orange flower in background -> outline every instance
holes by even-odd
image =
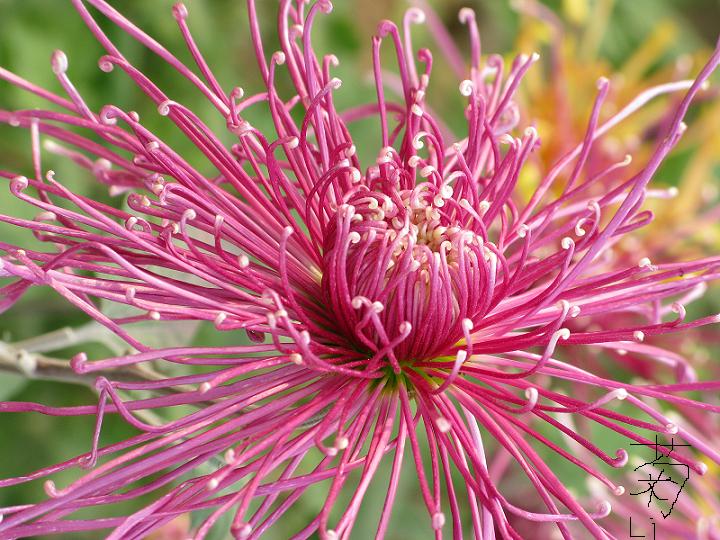
[[[542,50],[543,68],[529,71],[519,94],[522,110],[532,110],[538,131],[549,134],[537,156],[545,168],[552,164],[553,156],[570,149],[586,130],[588,113],[586,105],[597,92],[596,81],[603,75],[610,79],[610,88],[604,107],[604,117],[611,116],[644,91],[667,82],[687,79],[701,64],[708,51],[707,47],[679,57],[671,54],[682,34],[678,21],[662,19],[630,55],[615,67],[599,50],[617,3],[613,0],[582,0],[564,1],[561,14],[534,0],[513,0],[512,5],[521,16],[516,50]],[[626,239],[622,245],[631,253],[636,252],[641,237],[643,248],[663,260],[677,254],[663,236],[652,233],[670,226],[676,235],[687,237],[682,246],[685,255],[699,256],[720,242],[718,191],[711,179],[719,177],[720,109],[716,88],[708,87],[699,97],[698,113],[693,128],[678,145],[679,163],[670,170],[661,169],[656,178],[656,187],[667,186],[668,190],[659,189],[649,193],[648,207],[654,214],[654,224],[644,229],[645,235]],[[595,145],[591,159],[597,170],[622,160],[629,151],[634,162],[628,165],[633,171],[647,159],[665,125],[670,121],[668,105],[678,96],[669,95],[652,101],[644,108],[635,112],[609,135]],[[528,190],[538,180],[542,167],[535,169],[527,167],[523,181]]]

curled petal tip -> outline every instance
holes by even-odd
[[[613,467],[620,468],[626,465],[628,461],[629,457],[628,452],[624,449],[621,448],[616,451],[616,455],[615,459],[610,460]]]
[[[378,38],[383,38],[387,37],[390,33],[397,32],[397,27],[394,22],[386,19],[380,22],[377,27],[376,34]]]
[[[103,55],[98,61],[98,66],[103,72],[108,73],[112,72],[114,68],[114,61],[115,61],[114,57],[107,55]]]
[[[87,365],[88,359],[86,353],[80,352],[72,357],[70,363],[71,367],[75,373],[82,374],[88,372]]]
[[[55,50],[52,55],[51,60],[52,69],[55,74],[64,74],[68,69],[68,59],[66,55],[63,51],[59,50]]]
[[[17,195],[26,189],[29,185],[29,181],[27,177],[20,175],[22,176],[17,176],[11,180],[10,184],[11,192]]]
[[[426,16],[425,11],[420,8],[416,6],[413,6],[406,11],[406,16],[409,21],[416,24],[423,24],[426,20]]]
[[[231,532],[236,540],[245,540],[251,536],[252,532],[252,526],[248,523],[243,523],[232,527]]]
[[[188,10],[185,4],[181,2],[177,2],[172,8],[172,12],[175,19],[179,21],[184,20],[188,17]]]
[[[476,18],[475,12],[472,8],[464,7],[459,10],[458,15],[458,20],[463,24],[467,24],[473,22]]]

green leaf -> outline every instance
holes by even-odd
[[[14,396],[26,386],[29,380],[25,377],[21,375],[10,373],[0,372],[0,401],[11,399]]]

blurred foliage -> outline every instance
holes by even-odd
[[[192,147],[118,69],[108,75],[97,68],[97,59],[104,53],[68,2],[44,0],[0,0],[0,65],[43,87],[62,92],[50,68],[49,58],[54,49],[64,49],[70,60],[69,74],[92,109],[110,103],[138,112],[142,120],[201,170],[210,168],[195,156]],[[587,30],[599,44],[599,52],[587,58],[588,63],[598,61],[611,70],[623,65],[663,21],[672,21],[675,33],[660,63],[709,47],[715,41],[720,11],[720,0],[636,0],[609,2],[607,25],[593,20]],[[317,21],[313,42],[318,51],[333,51],[341,61],[335,72],[345,83],[335,99],[339,108],[374,100],[374,90],[368,79],[371,64],[370,39],[379,20],[387,18],[400,22],[406,1],[337,0],[333,14]],[[223,87],[241,86],[250,94],[260,89],[255,58],[251,51],[244,2],[233,0],[187,0],[190,28]],[[35,414],[0,416],[0,458],[2,477],[15,476],[89,450],[94,420],[90,418],[50,418]],[[520,17],[505,1],[436,0],[431,3],[466,53],[466,30],[457,20],[458,9],[468,4],[477,9],[484,51],[508,53],[519,43]],[[13,343],[65,326],[85,324],[86,318],[48,290],[31,290],[11,312],[0,315],[0,339]],[[224,138],[224,122],[198,94],[170,68],[102,18],[101,27],[138,68],[148,74],[176,100],[187,104]],[[122,12],[186,63],[192,64],[170,12],[174,0],[126,0],[115,3]],[[95,397],[90,389],[70,384],[39,381],[26,382],[21,378],[0,373],[0,399],[39,401],[57,406],[94,403]],[[412,467],[406,467],[391,525],[389,539],[428,538],[426,517],[412,481]],[[464,122],[456,78],[450,75],[438,50],[435,57],[436,66],[429,99],[452,128],[460,132]],[[64,160],[46,154],[42,167],[56,170],[57,177],[77,193],[122,205],[122,198],[110,198],[105,187],[90,180],[89,176]],[[31,171],[28,132],[0,125],[0,167],[27,174]],[[570,31],[583,24],[589,0],[547,0],[546,4],[561,17]],[[373,157],[377,150],[378,128],[372,121],[362,121],[352,128],[361,158]],[[40,100],[4,83],[0,83],[0,109],[40,107]],[[0,506],[26,503],[44,496],[39,482],[0,492]],[[258,1],[267,52],[278,48],[273,34],[276,2]],[[266,538],[284,538],[312,518],[314,509],[305,498],[287,520],[288,532],[278,531]],[[11,197],[6,187],[0,186],[0,212],[30,218],[36,212]],[[133,431],[117,418],[107,418],[101,436],[105,443],[127,437]],[[35,245],[31,234],[4,225],[0,226],[2,241],[29,246]],[[371,487],[362,509],[377,512],[385,495],[386,486],[378,482]],[[199,342],[234,341],[236,336],[220,335],[209,326],[201,329],[194,339]],[[253,108],[248,117],[256,126],[271,132],[271,124],[260,108]],[[370,538],[374,533],[375,522],[360,520],[354,538]],[[435,47],[424,28],[416,27],[416,44]],[[101,344],[94,349],[82,348],[92,355],[104,353]],[[55,356],[67,357],[78,350],[60,350]],[[311,490],[322,498],[324,485]],[[60,487],[70,480],[62,475],[57,480]],[[93,538],[98,536],[76,534],[73,538]],[[679,169],[685,164],[681,159],[674,166]]]

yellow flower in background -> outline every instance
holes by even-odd
[[[673,58],[672,53],[683,33],[677,21],[665,19],[654,27],[636,50],[615,67],[600,52],[600,46],[616,4],[615,0],[564,0],[560,14],[535,0],[514,0],[512,4],[521,17],[516,49],[542,51],[543,67],[528,72],[520,97],[534,112],[538,130],[545,135],[538,157],[541,162],[537,168],[528,170],[521,180],[528,191],[550,164],[551,157],[570,149],[585,131],[589,113],[588,106],[597,92],[596,80],[610,72],[610,91],[603,107],[602,117],[609,117],[646,89],[671,81],[686,79],[708,51],[703,50]],[[679,144],[678,154],[690,156],[680,168],[681,173],[659,171],[656,185],[666,185],[671,190],[653,194],[656,200],[649,201],[656,225],[647,228],[642,244],[660,257],[667,256],[668,241],[652,232],[670,226],[690,241],[682,244],[686,255],[700,256],[709,245],[720,244],[720,231],[717,218],[720,214],[717,189],[709,179],[718,176],[720,137],[720,100],[714,99],[718,91],[710,86],[701,98],[703,112],[696,120],[694,132],[686,135]],[[616,127],[612,134],[597,141],[593,151],[598,167],[622,160],[629,153],[635,163],[643,163],[654,147],[663,124],[669,122],[667,102],[679,97],[670,95],[653,101]],[[635,246],[624,243],[625,249],[633,250]]]

